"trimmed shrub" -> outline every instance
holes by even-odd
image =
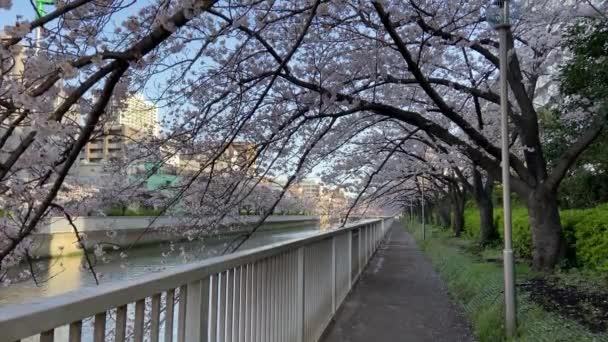
[[[480,237],[480,217],[478,209],[474,205],[472,206],[467,205],[466,210],[465,208],[464,215],[465,225],[463,233],[464,236],[470,239],[478,241]]]
[[[118,207],[112,207],[105,210],[104,211],[107,216],[156,216],[160,214],[160,210],[151,208],[141,207],[143,208],[132,209],[130,208],[123,211],[123,209]]]
[[[594,208],[586,209],[573,209],[560,211],[560,215],[565,239],[571,252],[568,257],[579,266],[604,272],[608,271],[608,202]],[[518,207],[512,208],[512,226],[514,250],[519,258],[532,258],[532,246],[531,231],[526,207]],[[465,237],[475,240],[479,240],[480,232],[480,221],[478,211],[475,207],[469,205],[465,211]],[[503,239],[503,213],[502,208],[494,208],[494,219],[501,237]]]
[[[522,207],[516,207],[512,209],[512,225],[514,249],[518,256],[526,258],[531,257],[531,240],[530,227],[528,221],[527,209]],[[475,206],[471,206],[465,209],[465,237],[475,240],[479,240],[480,236],[480,219],[478,210]],[[494,208],[494,221],[500,235],[502,240],[504,235],[503,226],[503,212],[502,208]]]
[[[608,272],[608,203],[594,208],[578,210],[574,209],[561,212],[562,222],[566,236],[575,251],[576,263],[581,266],[605,272]]]
[[[531,258],[532,254],[532,240],[527,208],[523,207],[514,207],[512,210],[512,231],[513,249],[517,256],[524,258]],[[494,210],[494,219],[498,229],[501,239],[504,239],[504,217],[502,208]]]

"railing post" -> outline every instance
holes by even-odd
[[[376,223],[376,230],[375,228],[376,234],[376,245],[374,249],[376,249],[377,251],[379,244],[380,246],[380,224],[378,223]]]
[[[209,287],[209,310],[207,314],[210,324],[209,324],[207,336],[209,341],[213,341],[217,339],[218,325],[219,302],[220,290],[220,273],[215,273],[212,278],[208,278],[210,282]],[[187,339],[186,342],[190,342]]]
[[[210,278],[206,277],[205,279],[190,283],[189,282],[186,297],[186,310],[185,341],[205,341],[208,337],[209,311],[209,300]]]
[[[366,264],[367,266],[368,254],[368,247],[369,249],[368,242],[368,225],[364,225],[363,228],[363,243],[364,249],[363,247],[364,253],[364,260],[363,267],[364,269]]]
[[[185,342],[186,320],[186,315],[187,295],[187,291],[188,285],[182,285],[179,290],[178,326],[177,342]],[[124,342],[117,339],[117,341]],[[126,311],[125,314],[126,316]]]
[[[227,279],[228,271],[223,271],[225,272],[218,273],[217,280],[218,278],[218,293],[217,297],[218,299],[217,322],[217,333],[215,338],[220,341],[225,341],[225,327],[226,323],[225,319],[226,317]]]
[[[347,257],[348,267],[347,269],[348,273],[348,288],[349,292],[352,287],[352,229],[347,232],[347,253],[348,259]]]
[[[305,305],[305,278],[304,251],[304,247],[299,247],[297,254],[297,330],[296,342],[304,342],[304,331],[305,323],[304,325],[305,314],[304,309]]]
[[[244,336],[242,340],[250,341],[254,341],[255,334],[251,331],[253,331],[252,325],[253,327],[254,319],[253,319],[255,312],[255,301],[253,298],[255,295],[255,285],[256,278],[254,278],[255,265],[252,263],[247,265],[246,278],[246,296],[245,309]]]
[[[365,264],[367,265],[371,255],[370,251],[371,247],[370,240],[370,234],[371,224],[369,224],[365,226],[366,235],[365,233],[366,252],[366,257]]]
[[[277,338],[276,332],[275,328],[276,328],[277,319],[276,314],[278,307],[277,303],[278,297],[277,293],[279,272],[277,268],[278,264],[278,257],[276,256],[270,259],[271,263],[270,265],[269,280],[269,284],[268,286],[270,291],[269,295],[268,324],[268,333],[267,337],[268,341],[275,342]]]
[[[363,268],[363,253],[364,251],[362,247],[362,236],[364,233],[364,231],[362,227],[359,228],[358,241],[358,265],[359,267],[358,274],[359,276],[362,272]]]
[[[373,223],[371,227],[372,246],[372,255],[373,255],[376,249],[377,235],[377,223]]]
[[[378,237],[379,225],[377,222],[373,224],[373,251],[375,252],[377,248],[378,244]]]
[[[259,333],[258,334],[260,338],[259,341],[262,342],[267,342],[268,337],[266,328],[268,323],[267,311],[269,298],[268,294],[269,282],[269,278],[270,270],[269,272],[270,263],[268,258],[261,261],[262,270],[260,274],[261,280],[261,295],[259,303],[260,305],[260,319],[258,328]]]
[[[367,230],[368,228],[368,263],[373,253],[373,224],[369,224]]]
[[[331,284],[332,294],[332,315],[335,313],[336,309],[337,286],[336,277],[336,238],[334,235],[332,238],[332,259],[331,278],[332,286]]]
[[[237,313],[239,317],[239,327],[236,333],[236,341],[245,341],[246,323],[247,317],[246,313],[247,307],[247,288],[248,282],[247,278],[248,266],[246,265],[241,265],[239,269],[239,305]]]
[[[225,312],[225,335],[224,340],[227,342],[231,342],[234,328],[236,325],[238,328],[238,320],[235,320],[233,309],[234,304],[235,300],[234,295],[236,275],[236,269],[230,269],[225,272],[226,277],[225,286],[226,297]]]

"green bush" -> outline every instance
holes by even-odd
[[[524,258],[531,258],[532,254],[532,240],[527,208],[523,207],[514,207],[512,210],[512,232],[513,248],[517,256]],[[501,239],[504,239],[504,217],[502,208],[494,210],[494,219],[498,229]]]
[[[518,256],[526,258],[531,257],[531,240],[530,227],[528,221],[528,216],[527,209],[523,207],[516,207],[512,209],[512,224],[514,249]],[[480,219],[478,209],[473,206],[468,206],[465,210],[464,214],[465,220],[465,224],[464,233],[465,237],[475,240],[480,239]],[[502,208],[494,208],[494,222],[499,232],[502,240],[503,236],[503,212]]]
[[[589,209],[578,209],[568,210],[561,212],[562,222],[566,236],[570,241],[575,251],[576,263],[581,266],[594,269],[608,273],[608,204],[603,205]]]
[[[474,240],[479,240],[480,236],[480,218],[478,209],[474,206],[467,205],[466,210],[465,208],[464,215],[465,225],[463,235],[468,238]]]
[[[573,253],[568,255],[573,259],[568,261],[574,262],[579,266],[600,271],[608,271],[608,202],[594,208],[586,209],[576,209],[562,210],[560,214],[564,235],[567,243]],[[527,209],[518,205],[512,209],[512,232],[514,250],[519,258],[532,258],[532,241]],[[480,221],[478,211],[474,206],[468,206],[465,210],[465,237],[477,241],[480,235]],[[502,240],[503,234],[503,213],[502,208],[494,208],[494,219]]]
[[[117,207],[112,207],[105,210],[104,209],[104,213],[108,216],[156,216],[160,214],[159,210],[152,208],[146,208],[130,209],[123,210],[123,208]]]

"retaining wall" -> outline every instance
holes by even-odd
[[[199,219],[183,217],[79,217],[74,219],[74,224],[83,237],[87,248],[91,248],[95,245],[99,245],[106,249],[115,247],[138,246],[170,241],[179,241],[191,238],[229,236],[249,231],[260,218],[256,216],[244,216],[237,219],[232,218],[222,221],[222,226],[212,231],[205,228],[205,219]],[[82,253],[73,228],[65,218],[50,218],[45,225],[41,226],[33,237],[34,244],[31,253],[34,257],[49,258]],[[319,218],[310,216],[270,216],[260,228],[260,231],[297,229],[311,226],[319,227]]]

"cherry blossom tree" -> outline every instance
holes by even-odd
[[[299,52],[305,56],[304,71],[283,72],[280,77],[297,87],[319,94],[321,103],[337,115],[363,111],[390,117],[421,129],[470,159],[495,179],[500,173],[500,150],[497,145],[498,103],[497,83],[498,69],[497,46],[492,29],[484,21],[485,3],[418,2],[378,1],[369,4],[338,2],[325,5],[318,18],[320,29],[310,34],[310,41],[303,45]],[[512,187],[527,205],[532,229],[534,266],[540,270],[551,271],[562,253],[563,239],[556,197],[557,188],[576,158],[603,130],[605,118],[595,111],[573,112],[575,119],[588,121],[587,128],[553,166],[548,166],[544,157],[536,103],[550,92],[557,66],[566,57],[560,44],[562,28],[576,21],[578,3],[568,4],[548,2],[542,6],[532,4],[521,10],[522,16],[513,27],[510,34],[509,82],[512,101],[509,105],[512,124]],[[483,128],[476,127],[476,121],[483,121]]]
[[[110,105],[119,107],[131,93],[143,92],[160,107],[162,132],[158,138],[148,139],[129,158],[129,162],[143,161],[166,165],[173,154],[184,152],[199,154],[199,168],[183,176],[160,206],[162,213],[179,206],[214,217],[215,222],[235,213],[263,180],[279,175],[289,175],[278,196],[269,196],[261,221],[271,215],[294,182],[318,167],[368,130],[401,126],[403,144],[416,135],[439,144],[448,151],[442,163],[461,165],[463,157],[486,179],[497,179],[500,172],[500,151],[498,147],[497,44],[495,34],[485,22],[486,2],[317,0],[300,2],[263,0],[241,1],[181,0],[134,2],[119,0],[62,0],[47,14],[30,22],[21,19],[5,28],[1,45],[0,122],[2,126],[0,178],[1,201],[11,220],[1,231],[5,237],[0,244],[0,269],[15,261],[41,220],[61,209],[70,212],[75,209],[63,202],[71,179],[69,173],[84,146],[103,129]],[[563,27],[575,21],[578,5],[548,0],[543,6],[534,3],[523,9],[510,34],[509,82],[511,90],[510,115],[512,122],[512,182],[514,191],[527,203],[533,228],[534,264],[537,269],[550,270],[557,263],[563,241],[555,194],[557,187],[579,154],[601,133],[605,120],[590,108],[573,112],[572,119],[589,122],[589,126],[553,166],[546,165],[537,113],[540,101],[553,91],[553,74],[565,56],[560,44]],[[353,161],[372,174],[392,175],[404,164],[359,154]],[[235,142],[250,142],[254,152],[236,168],[228,167],[222,157]],[[101,205],[91,192],[91,207]],[[41,29],[41,39],[36,41],[33,30]],[[73,113],[83,113],[83,122]]]

